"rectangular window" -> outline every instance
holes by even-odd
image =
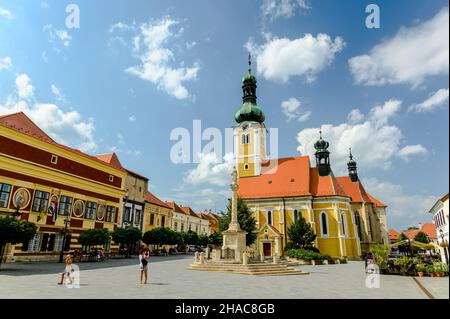
[[[154,225],[154,214],[150,214],[150,225]]]
[[[0,206],[1,208],[5,208],[7,207],[10,194],[11,190],[11,185],[2,183],[0,183]]]
[[[109,222],[114,222],[115,212],[115,207],[111,206],[107,206],[106,221]]]
[[[174,229],[176,232],[178,228],[177,227],[177,222],[174,222]]]
[[[33,238],[34,239],[31,239],[28,245],[28,252],[37,252],[39,251],[40,235],[41,234],[35,234]]]
[[[87,219],[94,219],[97,207],[97,203],[88,201],[86,206],[85,217]]]
[[[125,210],[124,212],[124,216],[123,220],[126,222],[132,221],[131,220],[131,208],[129,207],[125,207],[124,210]]]
[[[63,235],[61,234],[56,234],[54,243],[53,250],[55,252],[60,252],[62,248],[63,240]]]
[[[161,227],[165,227],[165,216],[162,216],[161,219]]]
[[[65,196],[61,196],[60,198],[59,211],[59,215],[66,215],[64,216],[70,215],[72,206],[72,197]]]
[[[53,164],[57,164],[58,158],[58,156],[54,155],[52,155],[51,158],[51,163]]]
[[[109,175],[109,182],[113,182],[114,180],[114,176],[113,175]]]
[[[139,225],[141,220],[141,210],[136,210],[135,215],[135,225]]]
[[[37,212],[46,212],[48,207],[49,198],[49,194],[50,193],[37,190],[35,192],[34,199],[32,207],[32,211]]]

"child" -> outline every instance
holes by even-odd
[[[64,276],[67,275],[70,284],[72,283],[71,274],[74,270],[72,266],[72,256],[69,254],[68,254],[65,259],[65,268],[64,272],[61,273],[61,281],[57,284],[62,285],[64,281]]]

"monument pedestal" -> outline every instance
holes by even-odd
[[[241,263],[242,261],[242,255],[246,250],[246,232],[242,230],[238,230],[228,229],[222,233],[223,235],[223,243],[222,250],[225,251],[228,249],[234,251],[234,260]]]

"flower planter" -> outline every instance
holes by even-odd
[[[423,277],[424,275],[424,273],[422,272],[418,272],[419,277]]]

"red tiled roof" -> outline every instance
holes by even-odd
[[[398,238],[400,234],[401,233],[399,233],[393,229],[390,229],[389,232],[389,238],[390,240],[394,240],[398,239]]]
[[[436,239],[437,237],[437,233],[435,225],[432,223],[426,223],[422,225],[421,230],[423,232],[431,239]]]
[[[83,152],[79,150],[60,144],[55,141],[50,137],[33,122],[25,113],[21,112],[5,115],[0,117],[0,125],[4,126],[22,133],[45,142],[56,146],[63,149],[101,163],[106,164],[119,170],[123,170],[123,168],[107,162],[101,160],[95,156],[90,155]]]
[[[114,152],[112,153],[104,154],[94,155],[94,157],[115,167],[123,169],[123,167],[120,162],[116,154]]]
[[[162,201],[153,194],[151,192],[147,192],[146,197],[146,201],[153,204],[158,206],[167,208],[171,208],[168,204]]]
[[[361,203],[368,202],[372,202],[369,196],[360,182],[361,181],[353,182],[352,182],[350,177],[348,176],[344,176],[340,177],[337,177],[338,182],[342,187],[346,194],[351,197],[353,203],[354,202]]]
[[[373,203],[378,207],[386,207],[388,206],[371,195],[369,194],[367,194],[369,197],[372,203]]]
[[[195,217],[200,218],[189,206],[180,206],[181,210],[187,215]]]
[[[8,115],[0,116],[0,125],[2,125],[23,133],[34,137],[43,141],[54,144],[56,142],[42,130],[22,112],[17,113],[9,114]]]
[[[185,214],[185,212],[180,208],[182,207],[178,206],[175,202],[166,202],[166,203],[169,207],[170,208],[175,212],[183,214]]]
[[[290,197],[313,196],[340,196],[349,197],[340,186],[333,174],[326,176],[319,176],[317,168],[311,168],[308,155],[296,157],[281,158],[277,160],[272,160],[263,165],[261,175],[252,177],[241,177],[239,180],[238,196],[245,199],[268,198]],[[274,167],[269,167],[272,163]]]

